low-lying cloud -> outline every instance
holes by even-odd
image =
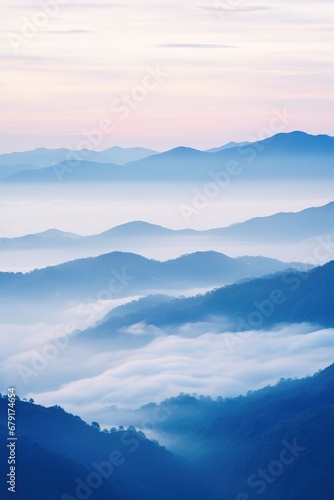
[[[108,340],[99,344],[99,351],[94,353],[77,345],[58,357],[50,368],[51,372],[34,382],[34,390],[28,389],[27,397],[33,397],[39,404],[50,405],[59,404],[69,411],[89,419],[91,412],[113,405],[126,408],[135,408],[152,401],[157,402],[180,393],[199,394],[217,396],[235,396],[275,383],[282,377],[303,377],[327,366],[333,362],[334,346],[334,329],[317,330],[309,324],[286,326],[274,331],[257,331],[243,332],[241,337],[234,333],[216,333],[206,325],[192,325],[193,336],[181,335],[177,330],[174,335],[166,336],[164,332],[156,329],[154,340],[141,348],[108,351]],[[54,390],[49,390],[48,383],[49,375],[56,376],[57,370],[62,373],[62,383]]]

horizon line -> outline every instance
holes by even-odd
[[[68,146],[54,147],[49,147],[41,146],[31,149],[26,149],[3,152],[0,151],[0,156],[10,155],[15,154],[28,153],[40,150],[53,151],[58,151],[64,149],[75,152],[86,151],[101,153],[114,148],[118,148],[123,150],[136,149],[143,149],[152,151],[158,154],[164,153],[179,148],[191,149],[202,152],[207,152],[213,149],[222,148],[232,143],[237,145],[245,143],[245,142],[251,144],[267,140],[279,135],[287,135],[297,133],[299,133],[314,137],[325,136],[332,138],[334,137],[328,133],[312,133],[297,129],[287,132],[281,132],[273,133],[273,135],[266,137],[257,137],[254,141],[254,137],[238,141],[232,140],[233,141],[224,142],[219,146],[214,146],[204,149],[197,149],[197,147],[183,145],[183,144],[176,145],[171,148],[160,150],[154,147],[134,146],[120,146],[119,144],[115,144],[102,149],[89,149],[87,148],[75,149]]]

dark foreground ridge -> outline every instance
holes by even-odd
[[[161,406],[170,417],[161,424],[159,430],[174,436],[179,442],[179,449],[192,463],[177,457],[132,428],[106,431],[101,431],[97,423],[89,425],[58,407],[47,408],[26,402],[17,402],[18,430],[17,492],[15,498],[22,500],[79,500],[91,498],[98,500],[176,500],[213,499],[250,500],[257,497],[266,500],[332,500],[332,465],[334,461],[334,365],[313,376],[298,380],[281,380],[277,386],[250,393],[245,397],[213,401],[208,398],[196,398],[185,395],[165,401]],[[0,401],[1,472],[7,470],[7,452],[6,448],[7,424],[6,418],[7,400],[4,396]],[[11,498],[2,480],[1,498]],[[157,405],[148,405],[146,410],[157,411]]]

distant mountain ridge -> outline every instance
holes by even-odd
[[[169,236],[173,235],[192,236],[209,235],[220,236],[226,238],[237,236],[247,239],[249,238],[262,240],[270,232],[270,238],[280,239],[285,238],[293,239],[308,238],[330,231],[334,229],[334,201],[318,207],[305,208],[299,212],[281,212],[276,214],[259,217],[255,217],[244,222],[239,222],[228,226],[210,229],[199,230],[197,229],[170,229],[160,225],[142,221],[136,221],[128,222],[91,236],[84,236],[74,233],[65,232],[58,229],[49,229],[40,233],[29,234],[12,238],[0,238],[0,244],[3,249],[5,245],[10,245],[16,241],[33,237],[37,239],[47,236],[51,236],[65,238],[80,238],[82,244],[85,240],[96,239],[102,239],[105,237],[119,236],[129,238],[140,236]]]
[[[151,259],[147,259],[139,255],[121,252],[115,252],[92,258],[80,259],[55,266],[29,272],[25,274],[19,273],[0,273],[0,297],[5,303],[11,298],[28,301],[33,300],[57,302],[71,300],[84,300],[88,297],[99,296],[101,290],[109,296],[124,297],[136,294],[146,294],[154,291],[165,290],[191,289],[195,287],[211,287],[234,282],[238,280],[284,270],[292,267],[297,268],[304,267],[296,263],[284,263],[276,260],[259,257],[240,257],[234,259],[216,252],[198,252],[163,262]]]
[[[232,148],[245,146],[252,143],[248,142],[241,142],[239,143],[232,141],[222,146],[205,150],[205,152],[214,153],[219,152],[226,149],[230,149]]]
[[[327,328],[334,327],[334,260],[327,264],[306,272],[302,272],[291,269],[268,276],[226,286],[196,297],[182,298],[162,302],[151,307],[136,309],[134,306],[132,311],[121,316],[114,316],[111,311],[97,326],[88,329],[84,334],[93,339],[100,336],[113,338],[114,333],[138,324],[144,324],[162,328],[170,326],[174,327],[192,323],[209,322],[215,317],[214,323],[219,324],[219,317],[223,329],[230,331],[259,330],[282,324],[308,323]]]
[[[224,227],[206,230],[183,229],[177,230],[169,229],[162,226],[141,221],[133,221],[114,227],[96,235],[88,236],[83,236],[73,233],[64,232],[56,229],[52,229],[39,233],[12,238],[0,238],[0,250],[14,250],[21,247],[37,249],[49,248],[76,244],[82,248],[86,245],[88,249],[95,245],[100,247],[102,251],[106,248],[105,244],[116,244],[122,241],[140,238],[149,238],[156,239],[167,238],[171,242],[181,238],[219,238],[223,241],[232,239],[248,241],[260,240],[285,241],[296,241],[310,238],[327,233],[334,232],[334,201],[323,206],[307,208],[299,212],[286,212],[263,217],[253,218],[247,221]]]
[[[326,205],[319,207],[313,207],[305,209],[299,212],[281,213],[275,214],[270,216],[254,218],[244,222],[236,224],[223,228],[210,230],[210,233],[218,236],[229,237],[246,240],[259,240],[296,241],[314,237],[325,233],[334,231],[334,202],[331,202]]]
[[[108,156],[107,164],[98,166],[94,155],[85,161],[62,161],[57,165],[42,169],[16,173],[6,178],[10,182],[58,182],[57,171],[64,173],[62,180],[69,183],[80,182],[89,182],[136,181],[140,182],[149,181],[168,181],[172,182],[208,180],[210,173],[218,173],[233,163],[239,173],[235,176],[244,180],[254,179],[270,180],[277,179],[311,179],[315,178],[334,179],[333,159],[334,155],[334,138],[324,135],[314,136],[298,131],[289,133],[281,133],[270,138],[254,143],[227,148],[220,148],[215,152],[206,152],[184,147],[178,147],[166,152],[158,154],[150,154],[145,158],[128,162],[122,167],[114,168],[115,158]]]
[[[137,161],[158,153],[157,151],[144,148],[123,148],[116,146],[100,151],[96,151],[88,149],[83,149],[78,151],[67,148],[52,149],[40,148],[31,151],[0,154],[0,180],[24,170],[41,169],[67,161],[87,161],[99,163],[113,163],[119,165],[123,165],[132,161]]]

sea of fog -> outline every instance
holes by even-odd
[[[333,350],[333,331],[320,329],[311,325],[294,325],[267,332],[251,332],[245,341],[231,348],[229,332],[217,332],[213,324],[202,324],[190,326],[193,335],[189,336],[182,331],[168,331],[156,329],[153,340],[146,345],[125,350],[109,349],[107,340],[93,348],[70,333],[90,326],[81,323],[76,312],[71,310],[43,311],[36,303],[36,310],[24,318],[12,311],[0,319],[0,377],[3,383],[2,390],[9,384],[16,385],[20,397],[34,397],[38,403],[49,405],[59,404],[68,410],[88,418],[112,404],[124,407],[135,407],[150,401],[158,401],[181,392],[229,396],[237,395],[275,382],[281,377],[305,376],[331,363]],[[85,235],[99,233],[117,225],[135,220],[142,220],[175,229],[187,228],[204,229],[224,226],[258,216],[263,216],[284,211],[298,211],[311,206],[320,206],[332,201],[332,186],[325,183],[290,182],[273,184],[255,183],[230,185],[210,199],[204,195],[205,185],[175,184],[87,184],[44,186],[28,186],[0,185],[0,236],[10,238],[42,231],[53,228]],[[267,247],[215,248],[231,255],[264,254],[288,260],[297,260],[296,245],[285,246],[280,255],[279,245],[273,245],[271,255]],[[138,253],[155,258],[176,257],[190,248],[151,248],[143,241]],[[29,266],[41,267],[50,263],[49,255],[31,252]],[[11,256],[14,268],[28,253],[18,251]],[[61,336],[69,334],[68,345],[60,348],[54,338]],[[114,304],[107,303],[93,320],[99,321]],[[187,221],[182,207],[191,211]],[[53,255],[54,259],[62,259],[61,255]],[[212,246],[208,240],[207,250]]]
[[[230,184],[223,189],[208,188],[208,184],[185,183],[177,184],[145,183],[101,184],[97,183],[85,184],[26,185],[0,184],[0,237],[15,237],[55,228],[61,230],[86,235],[95,234],[127,222],[140,220],[175,229],[189,228],[198,229],[206,229],[225,226],[255,217],[270,215],[279,212],[299,211],[312,206],[321,206],[333,200],[333,185],[322,182],[290,182],[264,183],[255,182]]]
[[[266,183],[252,182],[231,184],[224,189],[216,191],[212,186],[188,183],[175,184],[147,184],[143,183],[103,184],[96,183],[88,184],[22,185],[0,184],[0,238],[12,238],[53,229],[85,235],[97,234],[123,223],[140,220],[174,229],[190,228],[200,230],[226,226],[255,217],[265,216],[280,212],[295,212],[309,207],[324,205],[333,200],[333,188],[330,183],[318,182]],[[288,243],[284,242],[269,244],[257,243],[253,244],[233,241],[220,241],[216,239],[195,242],[186,238],[174,245],[167,245],[157,240],[148,242],[144,238],[132,246],[131,242],[120,243],[109,249],[136,253],[149,258],[164,260],[175,258],[187,253],[213,250],[235,257],[246,255],[261,255],[286,261],[311,261],[315,242]],[[0,271],[25,272],[83,257],[96,256],[109,250],[92,249],[87,255],[87,249],[46,249],[41,252],[30,250],[7,251],[0,248]]]

